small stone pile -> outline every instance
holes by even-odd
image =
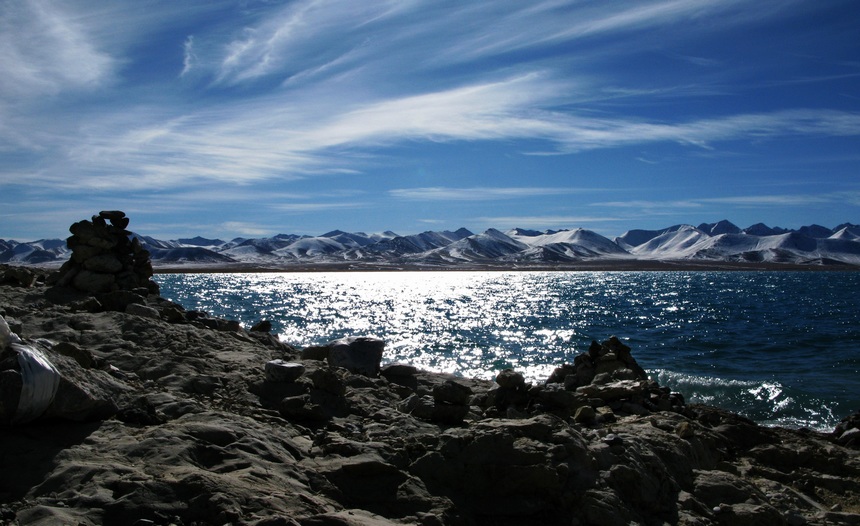
[[[72,234],[67,240],[67,246],[73,251],[70,260],[63,265],[56,276],[52,280],[53,284],[72,287],[86,293],[97,294],[120,290],[131,291],[144,288],[150,293],[158,294],[158,285],[151,279],[153,271],[149,252],[143,248],[139,240],[131,237],[132,233],[126,230],[129,220],[123,211],[102,211],[90,221],[85,220],[74,223],[69,229]]]

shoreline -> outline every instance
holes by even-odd
[[[94,294],[44,284],[44,277],[26,286],[0,285],[0,314],[16,338],[42,352],[61,375],[57,396],[39,419],[0,427],[4,469],[21,476],[0,478],[0,524],[231,524],[253,526],[434,526],[624,524],[779,524],[821,526],[860,523],[860,414],[845,419],[833,433],[765,426],[717,407],[686,403],[682,396],[647,378],[629,347],[615,337],[593,345],[570,364],[560,364],[544,382],[530,383],[512,368],[500,372],[492,382],[424,371],[405,363],[381,365],[385,341],[372,338],[345,339],[299,349],[282,343],[263,327],[246,329],[237,323],[188,310],[158,295],[119,291]],[[10,344],[0,377],[6,416],[16,418],[9,396],[17,373]]]

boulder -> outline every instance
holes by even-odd
[[[372,377],[379,376],[384,347],[384,340],[372,337],[348,337],[328,343],[328,355],[327,359],[330,366],[344,368],[354,373]]]
[[[511,369],[505,369],[496,374],[495,381],[500,387],[510,389],[518,389],[525,386],[525,379],[522,374]]]
[[[472,388],[450,379],[443,383],[435,386],[432,395],[435,401],[457,405],[468,405],[470,399],[472,395]]]
[[[37,274],[31,270],[23,267],[4,267],[0,269],[0,284],[10,284],[16,286],[27,288],[31,287],[37,282]]]
[[[294,382],[305,373],[305,366],[297,362],[289,362],[279,359],[269,361],[265,365],[265,372],[266,380],[272,382],[279,382],[290,383]]]

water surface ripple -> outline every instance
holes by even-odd
[[[156,276],[164,295],[188,308],[240,321],[247,327],[262,319],[269,319],[282,340],[298,347],[322,343],[345,335],[374,335],[386,340],[386,361],[407,362],[426,369],[488,379],[499,369],[511,367],[523,372],[532,381],[542,381],[558,365],[587,350],[591,341],[617,335],[631,345],[635,359],[659,382],[683,393],[689,401],[716,404],[764,423],[827,429],[860,406],[860,323],[860,272],[694,272],[409,272],[166,274]]]

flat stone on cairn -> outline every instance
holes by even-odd
[[[158,285],[151,279],[153,271],[149,252],[143,248],[139,240],[132,237],[132,233],[126,230],[129,220],[123,211],[110,210],[101,212],[89,221],[85,220],[74,223],[69,229],[72,234],[67,240],[67,245],[72,251],[71,257],[50,280],[50,284],[73,288],[91,294],[99,294],[122,290],[128,291],[143,289],[150,293],[158,293]]]

